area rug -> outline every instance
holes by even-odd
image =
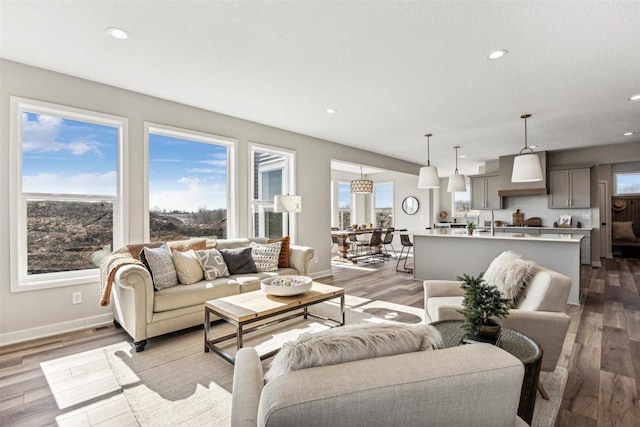
[[[231,395],[233,375],[233,366],[212,352],[203,352],[203,329],[199,327],[155,338],[143,353],[136,353],[130,343],[123,342],[104,348],[105,356],[138,424],[142,426],[228,426],[230,422]],[[330,327],[324,321],[299,318],[245,336],[245,345],[257,347],[259,353],[264,353],[305,332],[322,330]],[[373,302],[356,301],[352,299],[346,314],[348,324],[367,322],[383,322],[387,319],[410,319],[409,324],[421,321],[421,309],[394,304],[382,311],[383,302],[374,303],[376,314],[387,313],[379,317],[370,313]],[[560,368],[552,373],[543,373],[540,378],[552,399],[546,402],[538,396],[536,403],[533,426],[553,426],[557,415],[566,381],[566,370]],[[338,311],[337,305],[333,303],[323,303],[313,307],[319,314],[335,317]],[[215,324],[213,331],[215,335],[228,333],[231,329],[230,324]],[[234,350],[234,342],[229,342],[228,350]],[[269,358],[263,364],[266,370],[270,362]]]

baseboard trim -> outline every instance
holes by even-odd
[[[113,313],[106,313],[100,315],[64,322],[28,329],[0,334],[0,347],[41,338],[93,327],[103,326],[109,324],[113,321]]]
[[[333,274],[332,270],[324,270],[318,272],[310,273],[309,276],[310,277],[314,279],[316,279],[330,276]]]

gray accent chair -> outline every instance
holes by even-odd
[[[488,427],[507,426],[527,426],[525,422],[516,415],[524,372],[524,367],[518,359],[499,348],[486,344],[475,344],[431,351],[422,351],[298,370],[275,378],[264,384],[262,363],[255,349],[249,347],[238,350],[234,372],[231,419],[232,427],[279,426],[330,426],[334,427],[373,426],[428,426],[439,427],[462,426]]]
[[[522,333],[535,341],[543,350],[541,371],[553,371],[557,365],[571,318],[565,313],[566,305],[571,285],[571,281],[569,277],[543,267],[537,266],[534,274],[517,300],[506,319],[499,319],[500,323],[504,326]],[[425,319],[427,323],[440,320],[462,320],[462,315],[458,312],[462,307],[462,302],[464,294],[459,281],[433,280],[424,280],[424,291]]]

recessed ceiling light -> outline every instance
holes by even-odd
[[[461,158],[465,158],[468,156],[464,155],[460,155],[457,157]]]
[[[537,148],[540,146],[536,145],[531,145],[528,147],[533,148]]]
[[[330,108],[325,111],[329,114],[333,114],[337,112],[339,110],[332,108]]]
[[[122,40],[128,39],[130,34],[126,31],[122,29],[114,27],[108,27],[110,28],[106,28],[106,32],[112,36],[113,37]]]
[[[626,136],[631,136],[635,134],[635,132],[627,132],[622,135]]]
[[[636,94],[628,98],[628,101],[636,101],[640,100],[640,94]]]
[[[505,49],[500,49],[502,50],[497,50],[490,53],[485,57],[490,60],[494,60],[499,59],[505,56],[509,52]]]

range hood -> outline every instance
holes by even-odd
[[[547,184],[547,152],[537,152],[539,159],[543,177],[543,181],[524,183],[515,183],[511,182],[512,171],[515,155],[503,156],[499,157],[499,180],[500,184],[498,193],[500,197],[511,196],[540,195],[544,195],[548,193]]]

